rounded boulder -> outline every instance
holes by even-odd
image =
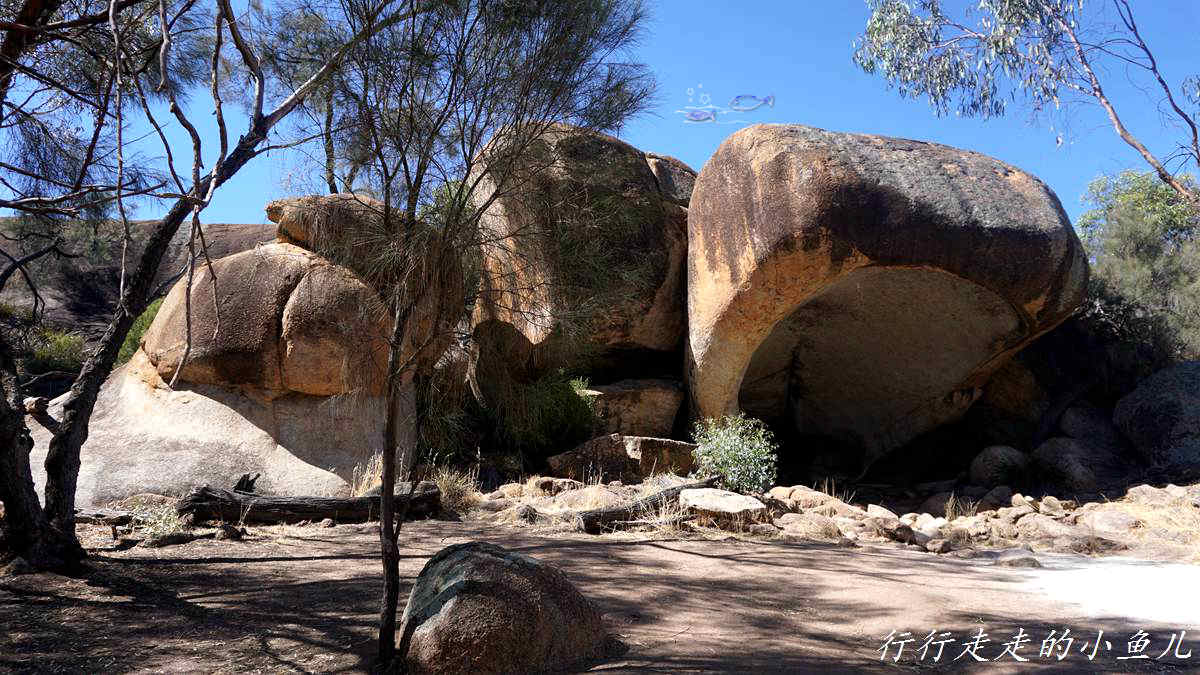
[[[509,673],[559,670],[576,663],[602,655],[607,637],[601,614],[558,569],[542,561],[483,542],[470,542],[446,547],[428,561],[416,579],[401,620],[401,654],[406,646],[410,673]]]
[[[688,372],[695,415],[713,417],[744,411],[803,434],[832,439],[854,454],[862,467],[929,430],[960,417],[979,396],[990,375],[1030,341],[1067,318],[1083,298],[1088,266],[1078,239],[1056,196],[1038,178],[987,156],[947,146],[902,139],[832,132],[799,125],[754,125],[728,137],[700,172],[688,208]]]

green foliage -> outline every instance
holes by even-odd
[[[82,366],[85,358],[83,337],[75,334],[49,329],[44,329],[32,339],[32,354],[25,360],[24,366],[27,373],[34,375],[54,371],[78,372]]]
[[[33,324],[36,318],[33,311],[32,307],[25,307],[19,306],[5,302],[0,302],[0,324],[5,324],[21,326],[28,326]]]
[[[1092,182],[1084,202],[1093,207],[1080,218],[1078,226],[1091,262],[1094,280],[1088,318],[1116,341],[1137,341],[1173,358],[1196,358],[1200,350],[1200,210],[1152,174],[1127,171],[1113,177],[1101,177]],[[1196,190],[1196,183],[1189,175],[1179,178],[1190,190]]]
[[[979,0],[976,13],[968,10],[962,19],[947,15],[940,0],[866,0],[870,14],[866,29],[856,42],[855,63],[868,73],[879,73],[906,98],[927,98],[937,114],[988,117],[1003,116],[1008,100],[1022,93],[1036,112],[1049,105],[1059,107],[1061,91],[1074,84],[1073,77],[1078,78],[1073,47],[1064,34],[1063,25],[1075,26],[1079,20],[1080,4],[1077,0]]]
[[[117,360],[117,365],[123,364],[128,361],[139,348],[142,337],[153,321],[164,299],[160,298],[151,303],[141,315],[134,321],[123,342]]]
[[[596,417],[593,400],[585,393],[588,382],[580,378],[571,378],[559,370],[530,383],[517,383],[492,409],[498,434],[504,443],[528,458],[540,458],[568,450],[590,438],[596,426]]]
[[[741,415],[698,421],[693,434],[698,446],[694,452],[697,475],[718,475],[723,485],[728,489],[744,493],[753,492],[762,492],[770,488],[776,479],[777,469],[777,447],[772,433],[762,421]]]

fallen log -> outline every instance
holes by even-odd
[[[597,534],[607,529],[614,529],[614,526],[634,520],[645,513],[659,508],[671,500],[676,499],[681,491],[688,489],[713,487],[717,482],[717,477],[710,477],[701,481],[668,488],[654,494],[627,504],[578,512],[575,518],[576,529],[591,534]]]
[[[232,523],[265,524],[295,523],[303,521],[318,521],[328,518],[340,523],[366,522],[378,519],[380,512],[380,495],[348,498],[305,496],[270,496],[205,487],[196,488],[178,502],[177,511],[180,516],[190,516],[194,522],[221,521]],[[432,515],[440,508],[440,491],[422,484],[412,495],[407,513],[409,518]],[[409,498],[409,485],[398,483],[395,495],[398,513]]]

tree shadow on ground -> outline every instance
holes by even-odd
[[[469,522],[424,521],[406,524],[401,536],[402,600],[428,557],[448,544],[485,539],[558,566],[601,610],[623,650],[582,668],[598,671],[846,672],[1014,667],[1130,671],[1130,661],[1118,661],[1133,630],[1143,629],[1155,637],[1156,655],[1175,627],[1139,625],[1121,616],[1083,616],[1075,609],[1036,595],[1027,581],[1044,570],[1018,570],[895,549],[849,549],[817,544],[602,537],[533,531]],[[303,536],[260,537],[244,542],[199,541],[174,549],[132,549],[93,558],[93,571],[85,580],[38,575],[0,581],[0,624],[13,627],[0,636],[0,669],[75,672],[144,670],[305,672],[362,672],[370,669],[381,586],[376,535],[347,526]],[[988,657],[996,657],[1019,627],[1033,639],[1021,654],[1036,657],[1044,635],[1067,627],[1083,641],[1104,629],[1114,647],[1091,662],[1076,652],[1063,661],[980,663],[942,660],[916,659],[913,651],[929,631],[950,632],[961,641],[982,627],[991,635]],[[881,659],[880,647],[891,630],[918,638],[899,662]],[[1132,664],[1151,670],[1167,670],[1180,664],[1158,661]]]

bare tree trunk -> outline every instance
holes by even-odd
[[[19,555],[38,567],[58,567],[63,564],[50,544],[60,538],[47,536],[48,523],[39,502],[30,470],[29,454],[34,444],[25,423],[20,390],[17,382],[15,365],[5,341],[0,336],[0,386],[3,396],[0,402],[0,500],[5,506],[4,531],[0,533],[0,562]]]
[[[381,554],[384,574],[384,592],[381,604],[378,639],[377,659],[380,669],[389,669],[396,655],[396,619],[399,589],[399,568],[398,533],[395,526],[394,495],[396,480],[396,452],[400,444],[400,420],[399,408],[403,383],[403,374],[397,373],[402,359],[401,351],[405,313],[401,311],[397,299],[393,313],[393,324],[389,354],[385,433],[384,438],[385,445],[382,459],[380,525]]]
[[[332,88],[325,98],[325,111],[322,128],[323,146],[325,157],[324,173],[327,186],[331,194],[338,194],[335,171],[336,165],[336,160],[332,128],[334,121],[333,94]]]

